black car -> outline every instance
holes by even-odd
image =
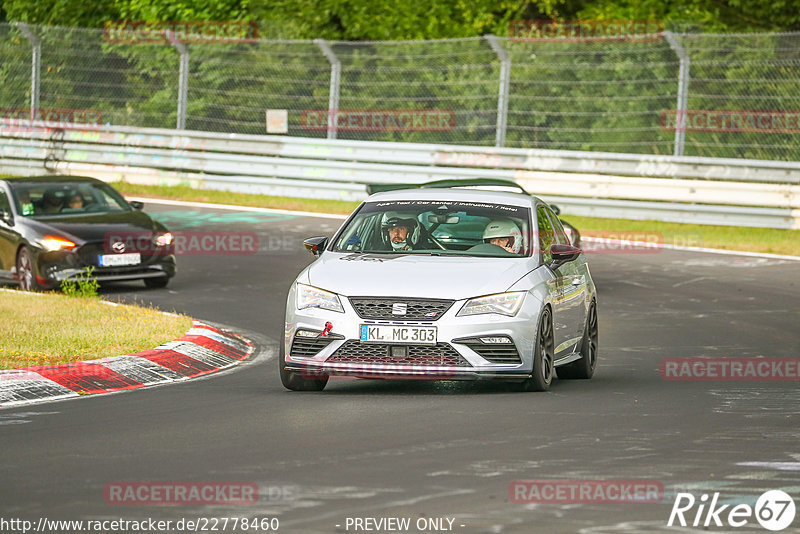
[[[92,278],[102,282],[107,281],[142,280],[150,288],[165,287],[176,272],[173,237],[165,227],[141,211],[143,205],[139,202],[127,202],[120,193],[104,182],[92,178],[67,176],[0,178],[0,278],[18,282],[23,290],[57,288],[65,279],[85,277],[90,269]]]

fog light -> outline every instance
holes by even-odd
[[[480,340],[485,344],[510,344],[513,342],[507,337],[496,336],[498,337],[481,337]]]

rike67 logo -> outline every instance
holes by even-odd
[[[697,527],[727,527],[740,528],[746,526],[750,522],[756,522],[766,529],[772,531],[782,531],[791,525],[795,518],[796,510],[794,500],[786,492],[779,490],[771,490],[762,494],[757,500],[754,507],[747,504],[718,504],[720,492],[716,492],[709,498],[709,494],[702,494],[698,500],[692,493],[678,493],[672,508],[667,526],[678,525],[682,527],[690,526]]]

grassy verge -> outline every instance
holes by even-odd
[[[284,197],[210,190],[198,190],[186,185],[168,186],[156,186],[132,184],[125,182],[115,182],[110,184],[126,196],[134,196],[138,195],[165,199],[224,204],[322,213],[343,214],[350,214],[360,202],[317,199],[306,199],[290,197]]]
[[[627,234],[619,236],[630,240],[637,234],[656,234],[660,242],[679,245],[791,255],[800,255],[800,230],[785,230],[743,227],[716,226],[600,218],[564,215],[564,219],[576,226],[584,236],[608,236],[616,234]],[[348,214],[357,206],[358,202],[283,197],[205,190],[197,190],[187,186],[147,186],[119,182],[112,184],[126,195],[137,195],[158,198],[249,206],[325,213]]]
[[[31,366],[60,364],[128,354],[150,349],[181,336],[191,327],[191,319],[184,316],[167,316],[154,309],[135,306],[111,306],[92,298],[72,298],[56,293],[42,293],[32,294],[15,291],[0,291],[0,369],[11,369]]]
[[[655,236],[661,242],[675,245],[789,255],[800,256],[800,230],[786,230],[744,227],[699,225],[650,221],[641,221],[584,217],[566,215],[562,218],[578,228],[583,236],[592,236],[611,237],[618,233],[622,239],[634,239],[638,235]]]

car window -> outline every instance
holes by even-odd
[[[542,258],[544,263],[550,263],[552,260],[552,256],[550,250],[550,246],[556,242],[556,240],[553,228],[546,210],[543,206],[540,206],[537,211],[538,228],[539,238],[539,246],[542,253]]]
[[[494,256],[500,257],[519,256],[529,256],[531,252],[528,236],[530,232],[530,212],[529,208],[484,202],[468,202],[415,200],[405,201],[368,202],[363,204],[338,235],[331,249],[340,252],[400,253],[404,254],[419,253],[445,255]],[[492,222],[501,229],[494,228],[493,238],[498,231],[503,234],[498,240],[504,245],[498,245],[485,237]]]
[[[74,215],[130,211],[130,207],[120,194],[105,183],[85,182],[34,182],[16,181],[11,184],[17,209],[20,214],[27,217],[34,217],[60,215]]]
[[[548,214],[555,234],[557,244],[572,245],[567,235],[559,218],[555,214],[552,210],[545,208],[545,210]]]
[[[8,198],[7,197],[5,192],[1,189],[0,190],[0,211],[4,211],[10,214],[11,210],[10,203]]]

